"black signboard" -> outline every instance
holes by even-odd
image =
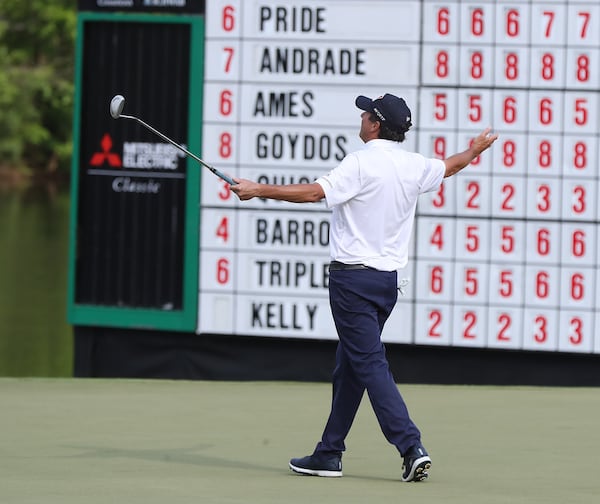
[[[133,121],[111,118],[108,105],[115,94],[122,94],[126,99],[124,112],[139,117],[174,139],[184,141],[187,137],[189,80],[190,24],[170,23],[95,21],[85,23],[84,31],[80,118],[79,180],[76,263],[74,301],[80,304],[177,310],[182,308],[186,185],[186,161],[179,151]]]
[[[203,14],[205,10],[205,0],[78,0],[78,7],[80,11],[112,12],[116,11],[133,12],[148,12],[171,13]]]

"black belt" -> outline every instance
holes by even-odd
[[[339,270],[374,270],[376,269],[363,264],[347,264],[337,261],[330,261],[329,269],[334,271]]]

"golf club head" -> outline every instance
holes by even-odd
[[[110,103],[110,115],[115,119],[120,117],[124,107],[125,103],[125,98],[121,95],[115,95],[112,99]]]

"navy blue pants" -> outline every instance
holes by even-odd
[[[398,293],[396,272],[366,270],[330,270],[329,287],[330,304],[339,339],[336,356],[336,365],[333,375],[333,395],[331,412],[321,439],[316,448],[316,452],[341,452],[345,450],[345,439],[353,422],[365,389],[385,438],[403,454],[420,439],[420,432],[409,416],[407,408],[390,371],[381,335],[384,325],[396,303]]]

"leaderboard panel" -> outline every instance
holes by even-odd
[[[594,2],[513,2],[423,2],[423,65],[419,87],[419,150],[443,157],[460,148],[488,124],[501,135],[491,151],[458,176],[445,182],[440,190],[420,201],[416,257],[418,286],[415,298],[416,326],[428,329],[414,334],[417,343],[574,352],[598,352],[598,237],[598,97],[597,93],[599,60],[598,7]]]
[[[375,11],[366,14],[362,2],[307,2],[297,5],[290,2],[220,2],[207,3],[207,22],[203,154],[236,175],[268,183],[311,182],[337,165],[348,153],[362,146],[358,137],[360,114],[353,104],[357,93],[380,94],[379,82],[416,103],[417,95],[420,27],[412,23],[421,8],[418,2],[374,2]],[[199,332],[248,334],[316,338],[336,338],[327,297],[329,213],[324,204],[303,205],[257,200],[239,203],[224,184],[204,178],[202,189],[201,232]],[[397,309],[399,319],[411,319],[409,302],[406,314]],[[410,329],[396,338],[411,341]],[[386,8],[394,17],[377,19]]]
[[[399,1],[323,1],[287,2],[216,0],[207,2],[203,128],[203,156],[231,174],[268,183],[310,182],[335,167],[346,154],[363,146],[358,136],[360,112],[353,106],[356,95],[378,96],[388,91],[403,96],[411,107],[415,124],[403,146],[441,159],[466,147],[481,130],[490,125],[501,134],[493,149],[420,201],[409,267],[399,275],[410,280],[384,333],[385,341],[570,352],[600,352],[599,272],[598,199],[599,124],[600,8],[595,2]],[[329,212],[323,203],[302,205],[264,200],[239,201],[221,180],[204,175],[202,180],[199,321],[197,332],[328,339],[336,336],[327,301],[328,226]]]

